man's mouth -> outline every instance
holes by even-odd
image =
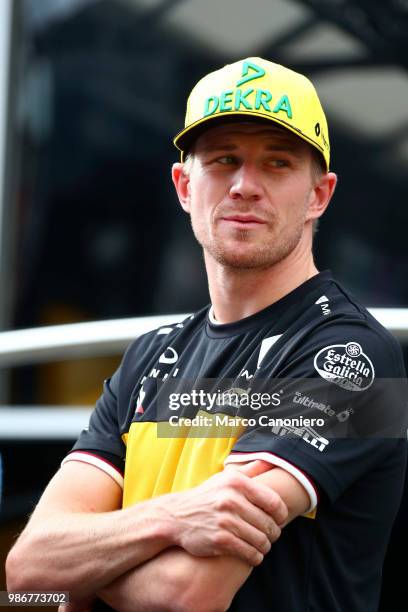
[[[263,219],[254,215],[238,214],[233,214],[229,215],[221,216],[221,220],[242,228],[248,228],[266,224],[266,221]]]

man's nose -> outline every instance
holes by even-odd
[[[230,189],[230,196],[232,199],[255,200],[260,200],[263,190],[256,168],[251,164],[242,164],[234,173]]]

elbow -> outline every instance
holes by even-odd
[[[7,555],[5,567],[7,590],[10,591],[27,591],[31,588],[29,577],[28,578],[24,562],[19,552],[20,547],[16,544]]]
[[[52,575],[48,568],[40,560],[36,554],[33,558],[32,551],[37,549],[35,542],[30,542],[29,538],[22,536],[10,551],[6,559],[5,569],[7,588],[10,591],[66,590],[63,585],[56,585]]]
[[[8,553],[6,560],[5,566],[6,584],[8,591],[13,591],[18,590],[16,587],[18,577],[17,566],[15,561],[14,548]]]

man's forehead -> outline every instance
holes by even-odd
[[[255,135],[261,137],[266,141],[275,139],[279,141],[286,141],[302,148],[304,144],[299,138],[288,130],[277,125],[270,125],[271,122],[266,123],[253,121],[242,122],[233,122],[216,126],[205,131],[197,140],[195,145],[195,149],[201,149],[212,145],[220,144],[232,139],[236,136],[245,135]]]

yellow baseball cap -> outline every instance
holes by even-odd
[[[258,57],[251,57],[230,64],[205,76],[196,84],[188,98],[184,129],[176,135],[173,142],[180,151],[182,160],[194,141],[204,130],[223,122],[230,117],[246,117],[272,121],[291,131],[317,149],[323,156],[327,170],[329,170],[330,150],[327,121],[315,88],[307,77],[283,66]]]

